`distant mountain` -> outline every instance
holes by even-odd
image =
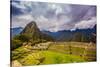
[[[96,24],[93,28],[89,29],[77,29],[73,31],[68,30],[64,30],[56,32],[44,31],[40,31],[36,24],[37,23],[33,21],[29,23],[29,25],[28,23],[24,29],[22,27],[12,28],[11,27],[11,31],[12,37],[19,34],[28,34],[26,35],[30,36],[30,38],[35,40],[38,39],[52,40],[59,41],[75,41],[84,42],[88,42],[93,41],[91,42],[96,42]]]
[[[31,45],[35,45],[35,44],[49,41],[53,41],[53,38],[47,34],[41,32],[38,27],[37,28],[36,22],[33,21],[31,22],[25,26],[25,27],[22,31],[22,28],[17,28],[11,29],[11,30],[13,34],[16,33],[16,36],[13,36],[11,40],[12,41],[11,44],[11,49],[13,50],[23,45],[23,43],[27,43],[31,43]],[[25,44],[27,45],[29,44]]]
[[[65,30],[60,31],[56,32],[42,31],[45,33],[51,36],[56,40],[54,41],[72,41],[85,42],[92,42],[90,41],[95,42],[96,42],[96,24],[93,28],[89,29],[76,29],[75,31]]]
[[[10,28],[11,32],[11,35],[12,37],[16,35],[20,34],[20,32],[24,29],[21,27],[18,27],[14,28]]]
[[[35,21],[33,21],[28,24],[26,26],[20,34],[22,35],[26,35],[31,39],[29,40],[33,42],[36,41],[49,41],[53,40],[52,37],[46,34],[41,32],[37,26]]]
[[[42,32],[46,33],[51,36],[57,41],[64,41],[68,39],[69,40],[70,40],[69,36],[70,38],[72,34],[72,32],[67,30],[63,30],[63,31],[54,32],[44,31]]]
[[[32,22],[31,22],[28,24],[26,26],[20,34],[25,34],[31,37],[32,39],[35,35],[36,38],[39,38],[41,33],[36,24],[33,20]]]

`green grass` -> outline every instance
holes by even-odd
[[[74,48],[72,44],[68,42],[68,44],[67,42],[64,46],[63,43],[58,45],[52,44],[52,46],[50,46],[49,50],[50,50],[63,53],[69,54],[70,52],[70,48],[71,50],[71,52],[74,54],[78,55],[83,54],[84,50],[84,48],[75,47]],[[68,46],[71,45],[71,48]],[[76,45],[75,43],[74,45]],[[78,42],[78,44],[79,44],[79,43]],[[58,49],[59,49],[59,50],[58,51]]]
[[[36,65],[40,62],[39,61],[35,59],[35,58],[32,54],[30,55],[29,55],[23,58],[24,59],[20,59],[18,60],[22,65],[26,66],[27,64],[27,66],[30,65]]]
[[[11,52],[12,54],[11,53],[12,59],[12,60],[21,59],[28,55],[29,54],[33,52],[29,50],[31,49],[28,49],[22,46],[23,47],[20,47]]]
[[[78,62],[82,62],[86,61],[82,58],[78,56],[75,56],[61,53],[47,50],[48,51],[41,51],[34,53],[30,54],[24,58],[19,60],[19,62],[23,65],[33,65],[46,64],[55,64],[68,63]],[[42,61],[41,62],[41,60],[42,60]]]
[[[58,52],[50,51],[42,51],[46,58],[45,59],[43,63],[41,64],[56,64],[60,63],[58,64],[63,63],[69,63],[72,62],[70,63],[75,62],[83,62],[85,60],[81,58],[82,57],[70,55]]]
[[[12,56],[12,60],[18,59],[23,57],[24,55],[28,53],[28,50],[22,47],[20,47],[18,48],[11,52],[13,53],[11,54]]]
[[[31,50],[32,48],[33,47],[29,46],[27,48],[23,46],[16,49],[12,51],[12,60],[18,60],[23,66],[34,65],[38,65],[42,64],[40,65],[49,64],[56,64],[67,63],[82,62],[88,61],[88,57],[91,58],[89,57],[94,57],[94,59],[95,59],[96,51],[95,49],[93,50],[90,49],[90,47],[89,45],[89,49],[85,50],[84,47],[85,44],[88,44],[86,43],[82,43],[76,42],[77,43],[73,42],[67,42],[69,43],[65,42],[59,42],[61,43],[57,42],[59,43],[52,43],[48,50]],[[84,50],[86,54],[89,54],[89,56],[87,55],[88,56],[84,56]],[[69,46],[69,45],[71,45],[71,51]],[[81,45],[84,44],[83,46],[82,46],[79,45]],[[91,48],[96,48],[94,47],[93,47]],[[69,53],[72,52],[72,54]],[[77,47],[78,46],[80,46],[80,47]],[[74,46],[75,46],[76,46],[75,48]]]

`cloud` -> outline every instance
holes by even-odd
[[[27,24],[35,19],[30,15],[28,14],[22,14],[24,15],[12,16],[12,20],[11,18],[12,22],[12,28],[17,27],[25,27],[26,25]]]
[[[19,3],[15,1],[12,1],[12,6],[15,6],[16,8],[25,9],[26,7],[24,5],[23,3],[22,5],[20,1]],[[23,2],[24,2],[24,1],[23,0]]]
[[[95,26],[96,22],[96,17],[92,17],[88,20],[83,20],[77,23],[76,23],[74,28],[77,29],[82,29],[93,28]]]
[[[67,4],[51,3],[39,2],[23,1],[17,1],[19,2],[13,1],[11,4],[13,10],[11,14],[12,14],[12,27],[19,27],[17,26],[25,27],[25,25],[29,23],[29,22],[33,20],[34,22],[35,20],[37,24],[40,29],[41,30],[45,30],[54,32],[62,30],[70,30],[74,29],[73,30],[77,28],[80,29],[90,28],[96,24],[96,7],[91,5],[79,5]]]

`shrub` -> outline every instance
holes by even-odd
[[[30,38],[28,35],[22,34],[21,35],[17,35],[13,38],[19,40],[23,42],[27,42],[26,41],[28,42]]]
[[[22,44],[23,43],[19,40],[15,40],[13,39],[11,43],[11,48],[12,50],[17,48],[21,46]]]
[[[18,47],[22,46],[23,41],[24,42],[28,42],[30,40],[28,36],[29,35],[22,34],[20,35],[16,35],[11,41],[11,48],[12,50],[18,48]]]

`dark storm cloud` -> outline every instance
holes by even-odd
[[[91,28],[92,25],[93,27],[96,23],[96,6],[88,5],[81,5],[65,4],[51,3],[35,2],[23,1],[17,2],[13,1],[11,4],[13,5],[11,5],[13,9],[13,10],[11,14],[13,15],[12,21],[13,25],[13,27],[22,26],[24,27],[26,24],[33,20],[35,20],[37,23],[38,27],[42,30],[56,31],[63,30],[67,30],[79,28],[79,29],[84,28]],[[84,24],[84,26],[81,25]]]

